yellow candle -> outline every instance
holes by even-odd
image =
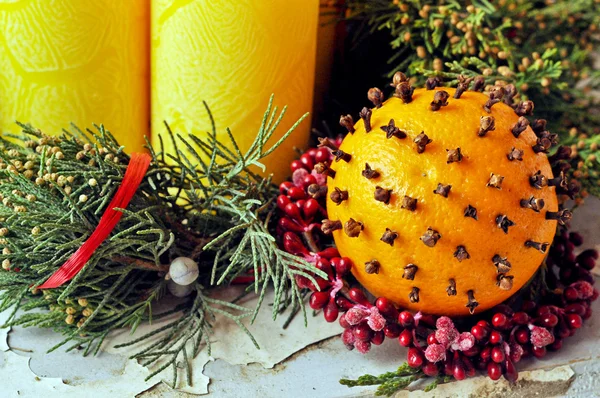
[[[144,143],[144,137],[149,131],[149,0],[0,0],[0,132],[19,132],[13,121],[28,122],[49,134],[57,134],[72,122],[83,128],[95,123],[103,123],[129,152],[141,150]]]
[[[317,28],[320,0],[246,0],[224,1],[186,0],[152,0],[152,135],[156,144],[158,135],[165,132],[163,119],[177,132],[183,134],[192,133],[202,138],[211,127],[202,100],[207,102],[214,116],[220,140],[227,140],[225,128],[229,127],[242,150],[248,149],[257,132],[270,96],[274,92],[276,105],[289,105],[283,122],[278,129],[280,136],[305,113],[312,110]],[[297,155],[293,148],[302,148],[306,145],[310,129],[310,120],[305,120],[288,140],[264,162],[268,173],[273,173],[277,181],[289,174],[288,162]],[[272,144],[280,137],[273,137]]]

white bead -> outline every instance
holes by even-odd
[[[167,288],[172,295],[176,297],[180,297],[180,298],[188,296],[194,289],[194,285],[187,285],[183,286],[176,283],[172,280],[167,281]]]
[[[189,285],[196,281],[199,275],[198,264],[190,258],[184,257],[178,257],[172,261],[169,270],[170,277],[176,284],[184,286]]]

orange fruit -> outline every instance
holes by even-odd
[[[376,296],[385,296],[401,307],[433,314],[457,316],[485,310],[506,300],[529,280],[543,261],[557,228],[557,217],[561,223],[571,214],[559,212],[555,186],[560,178],[554,180],[547,155],[532,148],[540,141],[524,117],[520,118],[512,107],[502,102],[493,104],[488,113],[484,107],[489,97],[477,91],[466,91],[455,100],[455,88],[438,87],[432,90],[416,89],[409,104],[394,96],[378,107],[360,112],[363,119],[353,124],[348,116],[340,122],[354,132],[346,136],[337,152],[338,158],[327,170],[330,195],[327,204],[329,221],[340,221],[343,228],[332,231],[339,252],[353,260],[353,274],[366,289]],[[365,121],[370,110],[370,131],[365,130]],[[377,101],[381,92],[376,89],[369,94]],[[530,103],[525,102],[519,109],[522,116]],[[540,180],[539,173],[551,181]]]

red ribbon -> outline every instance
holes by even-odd
[[[40,289],[57,288],[73,278],[81,270],[91,257],[95,251],[110,234],[124,214],[114,208],[126,208],[136,192],[151,162],[151,157],[147,154],[133,153],[123,179],[116,193],[101,218],[96,228],[92,234],[84,243],[45,283],[37,287]]]

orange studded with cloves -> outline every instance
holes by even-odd
[[[562,177],[554,178],[546,153],[550,145],[535,134],[526,118],[534,107],[530,102],[512,104],[511,88],[493,88],[489,94],[468,90],[463,78],[457,89],[428,84],[428,89],[413,89],[402,75],[395,77],[396,94],[384,102],[382,90],[370,89],[369,98],[376,107],[362,110],[356,123],[350,123],[346,115],[341,122],[349,131],[338,150],[333,152],[337,159],[330,165],[319,164],[317,169],[328,176],[329,197],[327,203],[329,223],[337,223],[338,229],[329,229],[341,254],[353,259],[353,275],[373,295],[386,297],[402,307],[433,314],[456,316],[486,310],[506,300],[530,279],[543,262],[559,223],[564,223],[570,216],[569,211],[559,211],[555,187],[566,182]],[[511,95],[508,101],[503,100],[503,95]]]

